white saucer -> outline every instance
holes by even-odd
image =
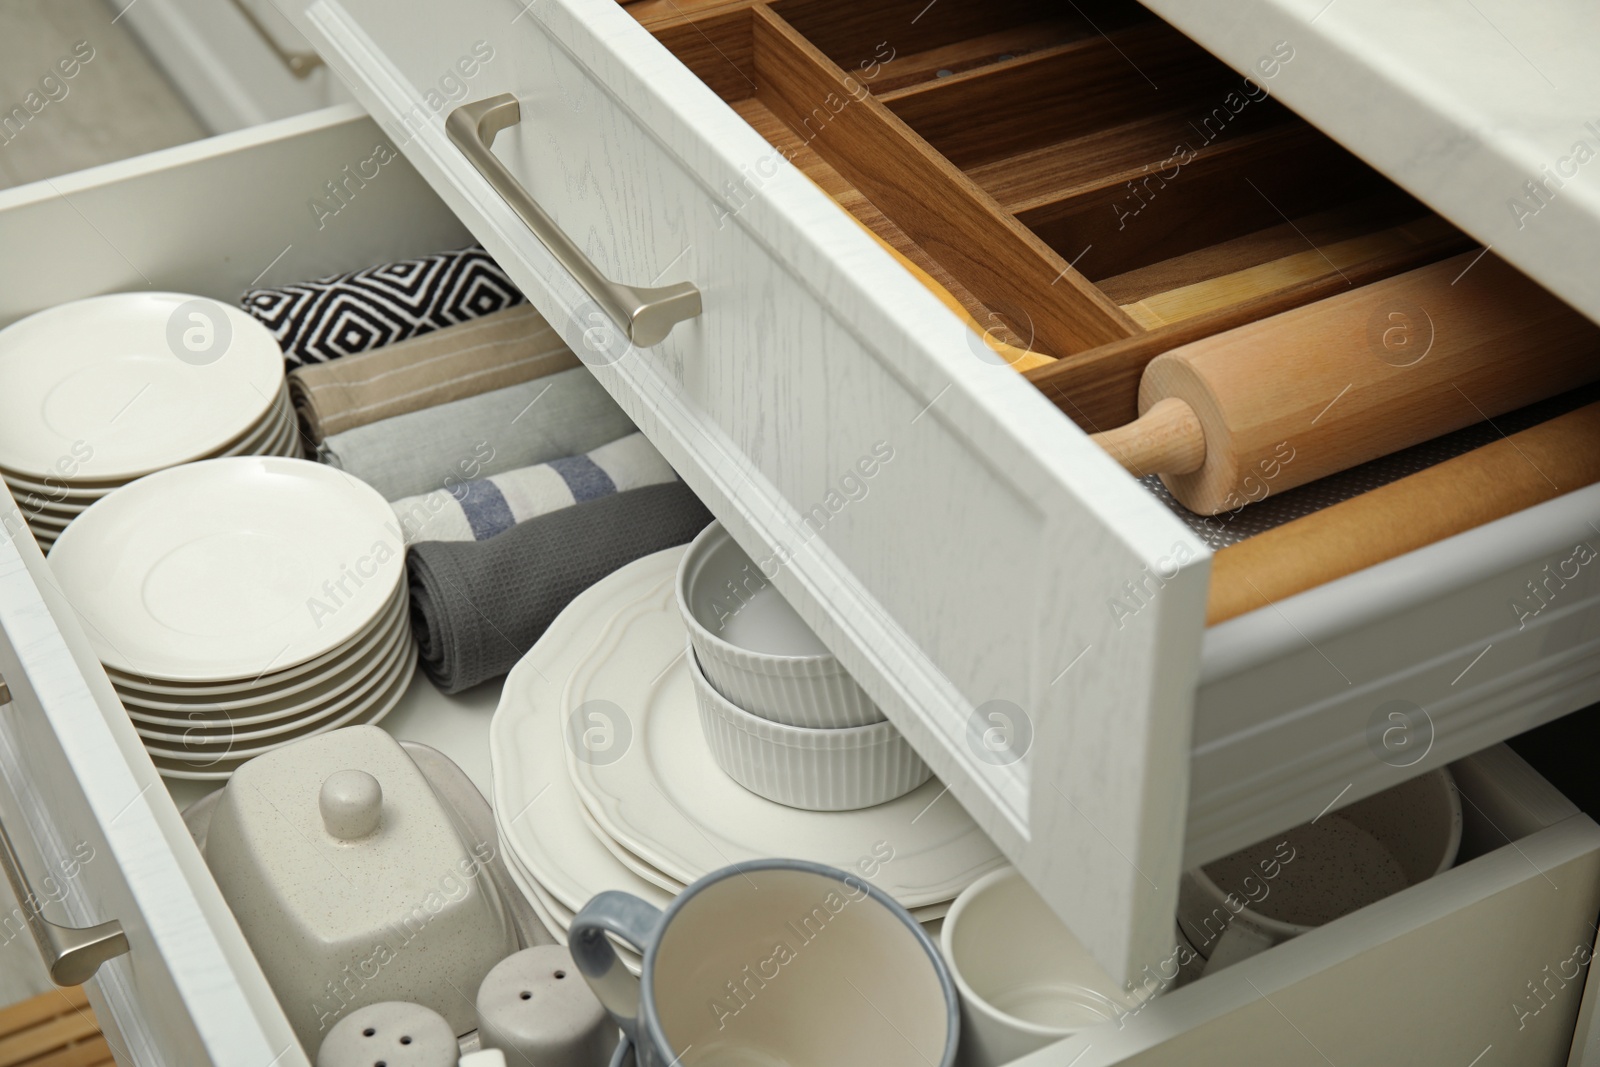
[[[178,759],[151,754],[152,761],[161,777],[179,780],[208,781],[225,781],[250,758],[224,753],[218,757],[197,755],[194,760]],[[405,694],[415,667],[416,659],[414,654],[407,657],[397,682],[376,696],[361,713],[346,721],[335,724],[328,724],[305,735],[317,735],[341,726],[378,724],[391,712]],[[290,742],[286,740],[273,748]]]
[[[577,794],[593,793],[586,806],[609,838],[672,879],[687,884],[703,874],[738,862],[775,855],[809,859],[849,870],[875,870],[870,880],[910,908],[947,903],[967,885],[1005,861],[990,841],[936,781],[884,806],[848,812],[809,812],[777,805],[741,788],[715,766],[699,728],[695,696],[681,657],[687,641],[674,599],[673,584],[680,547],[634,561],[576,597],[511,673],[490,731],[497,811],[516,817],[506,838],[539,882],[570,907],[578,907],[599,889],[644,886],[658,898],[665,891],[643,879],[597,841],[577,813],[554,820],[552,812],[571,795],[550,763],[557,736]],[[593,699],[609,700],[626,716],[632,742],[614,762],[579,762],[572,753],[564,720],[571,710]],[[572,864],[557,844],[587,840],[584,859],[623,883],[595,885],[595,879],[560,879]],[[891,862],[871,864],[873,847],[894,849]]]
[[[380,613],[404,576],[404,553],[391,508],[375,489],[335,469],[305,460],[270,457],[235,457],[188,464],[144,477],[96,503],[61,534],[50,554],[51,567],[103,663],[126,675],[171,681],[213,682],[255,677],[310,661],[364,631]]]
[[[325,708],[288,725],[287,729],[267,733],[266,728],[240,731],[237,736],[230,736],[231,727],[207,731],[195,730],[190,737],[154,738],[141,733],[141,739],[151,756],[182,761],[206,761],[217,758],[246,759],[269,752],[292,742],[340,728],[360,720],[398,687],[402,689],[410,682],[418,657],[416,642],[408,640],[393,647],[365,685],[342,696]]]
[[[217,695],[181,692],[155,693],[147,686],[135,688],[118,675],[111,679],[123,704],[137,721],[160,725],[192,726],[205,720],[243,725],[297,715],[310,704],[322,702],[350,686],[363,666],[373,665],[394,642],[410,635],[407,598],[401,594],[371,628],[346,645],[323,666],[290,679],[286,684],[239,683],[237,688],[220,689]],[[396,592],[404,594],[404,586]]]
[[[149,743],[179,746],[183,749],[220,744],[235,744],[280,735],[297,730],[351,708],[385,685],[406,654],[406,644],[414,644],[409,632],[392,634],[338,686],[307,700],[294,712],[264,717],[260,715],[244,717],[195,715],[188,719],[174,718],[154,723],[124,702],[139,735]]]
[[[107,665],[106,672],[119,693],[127,693],[143,700],[212,706],[207,702],[233,698],[245,693],[267,700],[278,698],[327,678],[341,669],[344,660],[372,642],[376,631],[381,631],[391,614],[409,618],[408,586],[402,581],[393,592],[390,605],[370,626],[333,649],[315,658],[285,669],[267,671],[251,677],[229,679],[206,683],[163,680],[132,676]]]
[[[43,510],[75,515],[131,480],[89,481],[54,473],[46,479],[32,478],[0,466],[0,476],[19,498],[30,494],[38,500]],[[298,455],[298,429],[286,385],[277,400],[258,426],[251,428],[243,438],[205,458],[256,455]]]
[[[213,300],[199,305],[214,322],[213,340],[225,329],[232,336],[214,360],[191,350],[207,344],[205,319],[189,319],[182,306],[200,298],[176,293],[119,293],[70,302],[41,311],[0,330],[0,379],[8,383],[0,395],[0,465],[31,478],[52,474],[61,459],[87,443],[93,455],[80,463],[77,476],[84,480],[124,480],[208,455],[257,424],[272,406],[284,381],[283,353],[266,328],[238,309]]]

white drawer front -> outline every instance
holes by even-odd
[[[1337,799],[1341,806],[1600,700],[1600,568],[1592,563],[1600,546],[1600,485],[1553,500],[1210,629],[1205,638],[1201,683],[1196,702],[1187,852],[1189,863],[1204,863],[1317,815]]]
[[[306,1063],[262,977],[102,672],[57,591],[33,540],[26,532],[0,541],[0,667],[13,699],[0,710],[0,810],[45,919],[67,926],[85,927],[116,919],[126,936],[129,952],[101,964],[90,984],[91,997],[119,1063],[131,1064],[192,1063],[259,1067],[266,1063]],[[11,496],[0,489],[0,506],[15,517]],[[7,935],[30,936],[7,922]]]
[[[1128,974],[1159,952],[1170,917],[1183,830],[1190,709],[1208,557],[1177,522],[1011,370],[976,359],[963,326],[611,0],[486,1],[449,5],[348,0],[279,3],[441,194],[581,353],[603,332],[615,336],[592,355],[595,373],[970,809],[1115,973]],[[515,93],[523,121],[496,141],[497,154],[537,202],[611,279],[639,286],[691,280],[702,292],[704,310],[651,349],[632,349],[443,132],[452,103]],[[1031,748],[1019,761],[983,748],[999,710],[1032,728]],[[1129,581],[1160,592],[1130,619],[1109,609]]]

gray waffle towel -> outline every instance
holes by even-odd
[[[675,482],[625,491],[533,518],[485,541],[426,542],[413,545],[408,552],[412,628],[420,646],[422,668],[447,695],[508,672],[574,597],[613,571],[640,557],[690,541],[714,518],[683,483]]]

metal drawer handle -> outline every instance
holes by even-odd
[[[536,202],[507,167],[490,151],[494,138],[501,131],[520,123],[520,105],[515,95],[507,93],[455,107],[446,120],[446,133],[458,148],[609,318],[623,326],[630,341],[638,347],[650,347],[665,339],[675,324],[698,316],[702,311],[701,293],[692,283],[682,282],[652,289],[625,285],[607,278]]]
[[[324,62],[319,54],[308,51],[291,51],[285,48],[268,30],[245,0],[232,0],[235,7],[288,70],[295,79],[305,79]]]
[[[88,928],[66,927],[47,921],[42,914],[42,904],[24,872],[5,824],[0,820],[0,862],[52,979],[59,986],[81,985],[92,977],[104,962],[129,951],[130,946],[120,921],[112,920]],[[0,706],[10,702],[10,694],[4,680],[0,678]]]

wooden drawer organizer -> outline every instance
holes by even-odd
[[[625,8],[786,158],[887,244],[939,282],[996,340],[1057,358],[1025,375],[1086,433],[1106,431],[1135,419],[1140,376],[1150,359],[1169,349],[1470,250],[1471,239],[1271,98],[1271,77],[1294,58],[1290,44],[1260,58],[1255,78],[1243,78],[1135,3],[1113,0],[1062,7],[1039,0],[859,0],[636,0]],[[1376,546],[1360,533],[1394,500],[1456,493],[1454,468],[1394,490],[1309,531],[1300,526],[1248,546],[1234,531],[1216,539],[1208,622],[1218,622],[1600,479],[1600,464],[1551,482],[1520,441],[1493,456],[1495,474],[1522,483],[1490,508],[1441,518],[1435,527]],[[1503,436],[1493,423],[1382,472],[1379,461],[1338,487],[1322,483],[1321,499],[1340,500]],[[1595,397],[1588,389],[1511,417],[1511,431],[1537,424]],[[721,194],[728,212],[740,211],[770,175],[760,162]],[[1239,526],[1273,528],[1310,508],[1297,504]]]

